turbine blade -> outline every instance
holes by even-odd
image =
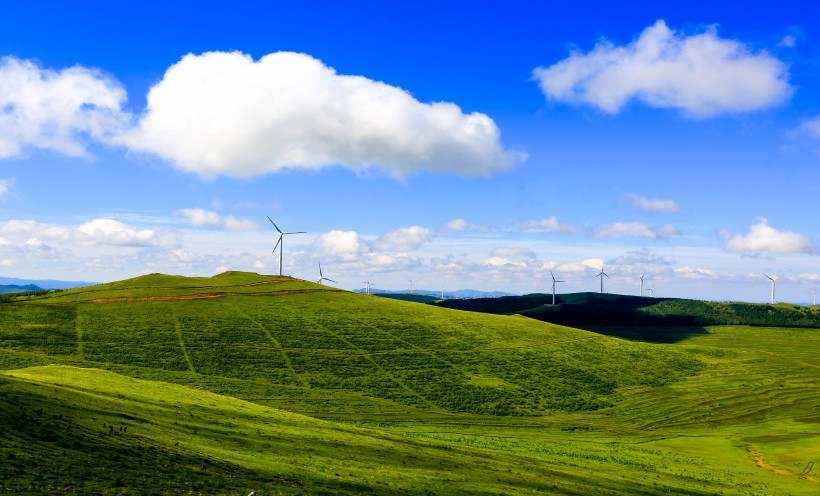
[[[323,276],[320,262],[317,262],[318,264],[320,275],[320,279]]]
[[[284,233],[282,234],[295,234],[308,233],[306,232],[286,232]]]
[[[323,278],[326,280],[332,282],[337,283],[337,281],[327,278]]]
[[[282,236],[281,234],[273,250],[272,249],[272,253],[274,253],[281,243],[282,241]]]
[[[278,227],[272,220],[268,215],[267,217],[268,219],[273,225],[280,234],[283,232],[278,228]]]

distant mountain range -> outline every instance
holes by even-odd
[[[0,286],[4,286],[6,287],[13,286],[26,287],[31,285],[35,286],[35,289],[21,289],[18,291],[24,291],[46,289],[67,289],[71,288],[89,286],[99,284],[95,282],[77,281],[45,280],[24,279],[5,277],[0,277]]]
[[[371,288],[371,293],[376,294],[410,294],[428,296],[437,299],[465,299],[488,298],[495,298],[507,296],[517,296],[516,294],[499,291],[492,291],[488,292],[469,289],[465,289],[453,291],[447,291],[435,290],[415,289],[411,290],[407,289],[395,291],[382,289]],[[366,288],[354,289],[353,292],[362,293],[366,292]]]
[[[38,291],[44,289],[35,285],[29,284],[27,285],[0,285],[0,294],[4,294],[21,292],[28,291]]]

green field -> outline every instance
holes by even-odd
[[[820,330],[811,327],[793,328],[727,326],[671,327],[589,327],[600,332],[558,326],[518,315],[487,315],[349,293],[295,279],[229,272],[209,279],[154,275],[99,286],[25,296],[0,306],[0,425],[11,427],[0,430],[0,493],[123,494],[319,494],[818,494],[820,471],[813,466],[820,457]]]

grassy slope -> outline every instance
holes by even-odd
[[[0,370],[53,363],[105,368],[132,376],[185,384],[256,402],[246,403],[184,388],[215,410],[209,421],[231,423],[220,429],[204,429],[184,453],[169,444],[173,436],[154,437],[156,454],[138,443],[119,450],[122,462],[147,467],[181,456],[178,466],[220,465],[218,478],[185,468],[175,490],[213,494],[235,487],[361,493],[365,487],[383,492],[546,492],[569,493],[608,492],[769,493],[812,494],[818,483],[798,474],[820,456],[817,446],[816,399],[818,334],[814,329],[780,339],[778,330],[755,329],[746,341],[735,339],[749,329],[715,328],[675,346],[634,343],[514,317],[500,317],[456,312],[338,292],[309,283],[239,273],[199,280],[154,275],[116,284],[67,291],[42,299],[0,307]],[[1,389],[15,391],[29,419],[37,405],[83,405],[84,400],[59,382],[94,383],[99,411],[125,411],[134,418],[147,418],[137,405],[179,396],[164,384],[142,383],[150,392],[140,400],[128,400],[134,381],[102,371],[80,377],[85,372],[50,368],[13,372],[16,382],[0,382]],[[268,405],[371,428],[364,431],[322,421],[292,432],[292,450],[281,451],[292,463],[279,464],[256,453],[280,452],[281,443],[269,451],[251,436],[233,436],[237,432],[258,432],[257,420],[236,415],[237,403],[264,412],[263,416],[286,415]],[[23,451],[28,456],[69,460],[117,447],[106,443],[70,448],[79,440],[30,442],[33,435],[2,439],[0,458]],[[34,471],[29,463],[16,463],[19,489],[51,476],[53,484],[82,484],[81,479],[43,463]],[[193,429],[185,404],[173,401],[150,420],[175,436]],[[311,429],[350,433],[350,437],[330,443],[320,456],[304,449],[314,444]],[[109,480],[114,492],[127,493],[145,471],[134,471]],[[414,455],[412,449],[423,449],[431,465],[405,470]],[[203,294],[228,296],[208,300],[158,299]],[[354,445],[356,470],[343,474]],[[133,300],[104,303],[67,303],[108,298]],[[248,485],[232,486],[226,475],[231,472]],[[235,442],[234,448],[215,452],[211,445]],[[147,477],[151,484],[163,479],[162,471]],[[10,402],[0,408],[8,416],[16,403]],[[609,404],[615,406],[592,412],[579,411]],[[397,443],[387,450],[376,439]],[[553,412],[545,416],[510,416]],[[207,484],[226,489],[206,491]]]

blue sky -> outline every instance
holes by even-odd
[[[761,274],[778,275],[778,301],[809,302],[820,285],[817,212],[820,176],[820,18],[810,5],[771,7],[769,3],[691,2],[684,6],[659,6],[657,2],[559,4],[544,2],[284,2],[144,2],[103,8],[95,1],[4,3],[0,28],[0,272],[10,277],[110,281],[152,272],[208,276],[228,269],[278,273],[278,256],[270,253],[277,239],[266,215],[284,229],[309,232],[286,239],[284,273],[317,280],[317,260],[342,289],[360,288],[365,278],[381,289],[419,288],[501,290],[520,293],[550,290],[550,269],[564,282],[558,291],[596,291],[601,263],[609,275],[606,291],[635,294],[641,273],[656,295],[723,300],[768,301],[770,284]]]

